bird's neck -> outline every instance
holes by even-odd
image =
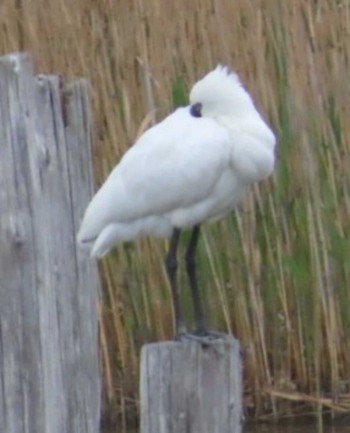
[[[275,137],[270,129],[258,113],[252,113],[255,115],[243,116],[238,116],[232,115],[216,116],[215,120],[222,126],[226,128],[229,132],[230,136],[232,137],[233,141],[237,141],[237,137],[241,134],[254,137],[260,141],[262,145],[265,143],[267,147],[273,147],[275,143]]]

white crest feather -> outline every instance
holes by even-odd
[[[235,112],[239,111],[241,113],[248,109],[253,109],[255,110],[253,102],[250,96],[243,86],[237,74],[232,71],[226,66],[219,64],[216,68],[207,74],[193,86],[190,95],[191,104],[198,103],[198,102],[202,103],[205,109],[210,110],[211,107],[215,112],[215,109]]]

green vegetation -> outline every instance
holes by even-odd
[[[274,177],[256,187],[237,213],[214,225],[206,226],[200,246],[201,284],[213,328],[232,331],[241,341],[245,351],[245,402],[248,414],[258,419],[276,419],[308,413],[339,413],[350,410],[350,217],[350,144],[349,30],[350,4],[345,1],[318,1],[222,0],[132,1],[52,0],[20,1],[3,0],[0,6],[0,53],[26,49],[34,54],[40,73],[57,73],[67,76],[83,76],[91,79],[95,125],[94,151],[97,180],[102,181],[121,155],[144,129],[167,114],[175,106],[186,103],[186,91],[195,80],[218,63],[228,64],[237,71],[279,136],[279,160]],[[148,239],[119,248],[101,263],[103,290],[101,306],[101,347],[106,416],[117,417],[126,427],[134,417],[137,409],[139,351],[144,342],[172,338],[172,306],[162,264],[167,242]],[[181,275],[185,303],[189,295],[185,276]]]

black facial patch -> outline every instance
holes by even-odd
[[[202,117],[202,113],[201,112],[202,108],[202,104],[200,103],[196,103],[190,107],[190,114],[194,117],[198,117],[196,118]]]

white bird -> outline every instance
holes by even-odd
[[[250,96],[241,84],[237,75],[220,65],[195,84],[190,93],[190,105],[176,110],[161,122],[145,132],[125,154],[88,205],[78,235],[78,243],[92,243],[91,257],[101,258],[115,245],[149,235],[159,237],[171,237],[170,246],[165,262],[173,297],[176,329],[177,336],[184,335],[186,330],[181,310],[176,278],[177,262],[177,250],[181,229],[192,229],[192,235],[186,254],[186,267],[193,297],[196,326],[193,335],[208,337],[202,304],[198,292],[195,263],[195,253],[201,223],[222,218],[235,208],[252,184],[269,176],[274,169],[275,155],[274,150],[276,142],[274,134],[259,114]]]

